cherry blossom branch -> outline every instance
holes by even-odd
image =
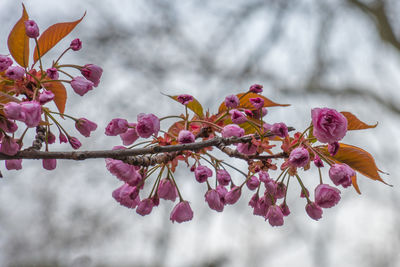
[[[13,159],[57,159],[80,160],[99,158],[110,158],[124,160],[133,165],[153,165],[157,163],[171,160],[179,154],[173,154],[170,152],[193,151],[197,151],[203,148],[215,146],[228,155],[234,157],[241,158],[246,160],[253,159],[279,158],[288,156],[281,153],[280,154],[265,156],[247,156],[226,147],[227,146],[233,144],[250,142],[254,136],[249,135],[240,138],[236,137],[225,138],[217,137],[204,141],[187,144],[164,146],[156,145],[144,148],[139,148],[120,150],[108,150],[86,151],[68,151],[52,152],[38,151],[32,148],[18,152],[16,155],[12,156],[0,154],[0,160]],[[146,158],[143,155],[163,153],[170,153]],[[270,137],[274,134],[268,133],[263,136],[266,137]],[[295,128],[289,127],[288,131],[293,131]],[[256,134],[254,137],[259,140],[260,136]],[[142,158],[136,157],[133,156],[143,156]],[[127,157],[133,157],[128,160]]]

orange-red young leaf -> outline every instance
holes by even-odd
[[[10,33],[8,37],[8,43],[7,41],[9,51],[11,55],[18,64],[24,68],[28,67],[29,63],[29,38],[26,34],[24,21],[29,20],[29,17],[27,13],[24,5],[22,4],[23,9],[22,16],[14,26]]]
[[[378,172],[381,172],[376,165],[375,161],[372,155],[366,151],[358,147],[346,144],[340,143],[340,147],[336,155],[332,157],[329,153],[326,145],[319,147],[319,150],[327,157],[339,163],[344,163],[350,166],[356,171],[373,180],[376,180],[387,184],[380,176]]]
[[[365,123],[360,120],[353,114],[349,112],[341,111],[343,112],[339,112],[345,116],[348,122],[348,125],[347,130],[358,130],[371,128],[375,128],[378,124],[377,122],[375,125],[369,125]]]
[[[361,194],[361,192],[358,185],[357,180],[357,176],[355,175],[351,177],[352,181],[352,184],[354,188],[358,194]]]
[[[58,82],[54,82],[44,83],[43,85],[45,89],[52,91],[55,96],[54,100],[53,100],[59,111],[59,113],[63,114],[65,110],[65,107],[67,98],[67,94],[66,89],[62,83],[57,81]]]
[[[239,93],[241,94],[237,94],[237,95],[240,100],[239,108],[242,108],[251,110],[255,110],[254,106],[250,103],[249,99],[252,98],[261,97],[264,101],[264,106],[262,107],[284,106],[290,106],[290,104],[280,104],[276,103],[269,99],[261,95],[254,93]],[[222,102],[219,108],[218,112],[220,113],[227,110],[227,108],[225,104],[225,102]]]
[[[194,100],[187,104],[187,107],[191,110],[197,115],[200,117],[198,118],[203,118],[204,116],[203,108],[199,101],[195,98],[192,99]],[[178,97],[179,95],[172,96],[168,95],[167,96],[179,102],[178,99]]]
[[[75,21],[71,22],[67,22],[59,23],[53,25],[46,29],[41,35],[38,40],[39,51],[42,57],[45,54],[61,40],[73,30],[78,23],[80,23],[86,14],[86,11],[83,16],[79,19]],[[33,58],[34,62],[35,62],[39,59],[37,47],[35,47]]]

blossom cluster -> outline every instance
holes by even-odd
[[[56,118],[56,116],[72,119],[78,132],[85,137],[89,137],[92,131],[96,130],[97,124],[85,118],[76,118],[64,113],[65,104],[67,92],[63,84],[69,84],[75,93],[82,96],[99,85],[102,74],[102,68],[93,64],[78,65],[64,64],[59,63],[62,57],[68,50],[79,51],[82,47],[82,42],[78,38],[71,41],[70,45],[61,54],[47,69],[42,65],[41,56],[30,68],[24,67],[13,61],[11,57],[6,55],[0,55],[0,88],[2,99],[0,106],[0,152],[6,155],[14,156],[23,148],[23,142],[27,132],[33,127],[43,135],[47,151],[49,145],[56,142],[55,131],[58,130],[59,142],[64,143],[69,142],[73,149],[80,149],[81,143],[78,138],[70,135]],[[37,43],[40,36],[39,28],[35,21],[27,19],[24,23],[26,36],[33,39]],[[5,161],[6,169],[11,170],[18,170],[22,168],[22,159],[14,159]],[[43,159],[43,168],[51,170],[56,168],[56,159]],[[64,68],[71,68],[79,71],[80,75],[74,76]],[[55,103],[59,111],[54,111],[49,107],[49,103]],[[41,46],[36,46],[38,55],[42,55]],[[22,134],[18,137],[16,135],[19,128],[24,129]],[[40,65],[35,68],[36,62]],[[59,76],[65,76],[64,80]]]
[[[135,142],[139,137],[151,139],[140,144],[165,146],[172,145],[189,145],[199,140],[204,141],[218,136],[225,139],[251,136],[251,142],[236,142],[234,153],[248,163],[247,173],[238,170],[221,159],[217,158],[210,153],[211,148],[200,150],[185,150],[168,161],[152,166],[134,166],[120,160],[106,159],[106,168],[124,184],[113,192],[114,199],[124,206],[133,209],[140,215],[148,215],[160,202],[160,198],[174,202],[179,199],[170,216],[171,222],[184,222],[193,219],[193,213],[189,201],[183,198],[173,173],[180,160],[192,168],[194,181],[208,185],[203,198],[211,209],[221,213],[226,205],[232,205],[239,201],[245,186],[250,191],[255,191],[248,203],[254,214],[262,217],[273,226],[280,226],[284,224],[284,217],[290,214],[287,198],[287,190],[291,179],[297,180],[300,186],[300,198],[306,198],[305,210],[309,217],[317,221],[322,217],[323,209],[334,207],[339,201],[341,192],[336,186],[349,187],[356,172],[345,163],[334,162],[333,158],[341,148],[339,142],[346,135],[348,127],[347,118],[338,111],[328,108],[314,108],[311,112],[311,126],[302,133],[298,132],[291,136],[285,122],[268,123],[267,112],[265,105],[266,98],[261,95],[263,87],[255,83],[244,94],[230,95],[226,97],[218,114],[202,116],[195,114],[191,118],[188,113],[188,109],[196,113],[194,96],[185,94],[172,97],[185,107],[185,114],[160,118],[152,114],[139,114],[135,123],[119,118],[113,119],[106,128],[105,134],[111,136],[119,135],[124,145],[129,147],[115,147],[115,149],[129,149],[136,146]],[[314,190],[314,199],[312,200],[309,191],[304,185],[299,175],[298,169],[307,170],[313,166],[318,169],[324,168],[325,164],[329,165],[329,177],[333,185],[323,182],[321,171],[319,181]],[[271,160],[275,158],[272,150],[274,142],[280,142],[283,152],[282,157],[275,157],[282,160],[280,167],[281,174],[273,179],[271,172],[278,169],[277,163]],[[159,136],[160,121],[172,117],[178,119],[163,136]],[[245,176],[240,183],[235,182],[228,170],[229,166]],[[328,154],[324,154],[319,147],[312,145],[318,141],[326,144]],[[141,195],[146,194],[145,183],[152,184],[151,191],[146,198],[141,199]],[[159,173],[153,181],[150,177],[153,173]]]

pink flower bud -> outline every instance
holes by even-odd
[[[355,173],[353,169],[346,164],[342,163],[344,164],[333,164],[330,169],[329,171],[329,175],[332,181],[336,186],[341,185],[345,188],[351,185],[352,181],[351,177],[355,175]]]
[[[283,215],[282,211],[280,207],[276,205],[274,205],[269,207],[265,218],[268,220],[271,226],[282,226],[284,223]]]
[[[259,198],[257,205],[254,207],[253,214],[256,215],[264,217],[266,216],[269,208],[272,204],[270,198],[265,196],[261,196],[263,197]]]
[[[262,93],[263,91],[263,86],[258,84],[254,84],[251,86],[250,87],[249,91],[253,93]]]
[[[235,204],[237,202],[241,195],[241,187],[235,186],[225,195],[225,204]]]
[[[192,132],[185,130],[181,130],[179,133],[178,137],[178,141],[180,144],[184,144],[193,143],[195,142],[195,137]]]
[[[57,163],[56,159],[43,159],[42,162],[43,168],[47,170],[54,170],[56,167]]]
[[[81,142],[75,137],[70,137],[68,140],[72,148],[75,149],[75,150],[80,148],[81,146]]]
[[[261,182],[266,183],[270,181],[271,181],[270,177],[268,172],[264,171],[260,171],[258,174]]]
[[[310,158],[309,153],[307,149],[302,147],[298,147],[294,149],[293,149],[290,154],[289,157],[289,164],[294,167],[305,167],[308,163]]]
[[[287,188],[285,184],[283,182],[279,182],[278,184],[277,182],[277,188],[275,196],[278,199],[280,199],[285,197]]]
[[[315,166],[319,168],[324,167],[324,165],[321,159],[317,154],[314,159],[314,162]]]
[[[129,184],[125,184],[113,191],[112,195],[114,199],[122,205],[128,208],[135,208],[138,204],[140,201],[139,195],[137,194],[138,190],[134,187],[127,185]]]
[[[52,80],[57,80],[59,78],[59,74],[57,69],[53,67],[54,68],[50,68],[46,70],[47,76]]]
[[[139,134],[138,136],[136,129],[137,124],[135,123],[128,123],[128,128],[126,132],[120,134],[120,137],[123,142],[123,145],[127,146],[132,144],[139,138]]]
[[[184,105],[186,105],[193,101],[194,97],[193,99],[193,96],[186,94],[181,94],[183,95],[179,95],[177,98],[178,102],[179,102]]]
[[[112,119],[107,126],[105,132],[106,135],[111,136],[115,136],[124,133],[128,130],[128,127],[129,125],[127,120],[119,118],[114,118],[116,119]]]
[[[264,100],[262,98],[258,97],[254,98],[251,98],[249,99],[250,103],[255,107],[253,108],[259,109],[263,108],[264,104]]]
[[[47,142],[48,144],[52,144],[55,143],[56,139],[55,135],[51,132],[49,130],[47,137]]]
[[[305,198],[310,196],[309,192],[307,188],[305,188],[301,190],[300,195],[301,198]]]
[[[43,90],[42,94],[41,92],[39,96],[39,101],[40,105],[43,105],[53,100],[55,96],[53,92],[48,90]]]
[[[220,197],[221,202],[225,205],[226,204],[225,197],[228,192],[228,191],[224,186],[220,185],[219,184],[216,188],[216,190],[218,193]]]
[[[253,190],[257,189],[260,183],[259,179],[255,176],[251,176],[246,183],[246,184],[249,189],[249,190],[253,191]]]
[[[102,68],[96,65],[92,64],[85,64],[81,70],[81,74],[88,80],[93,82],[94,87],[97,87],[99,84],[101,76],[103,71]]]
[[[238,142],[237,147],[238,152],[239,152],[246,155],[251,155],[255,154],[257,150],[257,146],[256,146],[251,143],[239,143]]]
[[[226,170],[220,169],[221,170],[217,170],[217,175],[216,173],[217,180],[220,185],[225,186],[229,184],[231,180],[231,176],[230,175]]]
[[[19,66],[11,66],[5,71],[6,76],[12,80],[20,80],[24,77],[25,73],[25,69]]]
[[[230,95],[225,98],[225,104],[227,108],[234,108],[238,107],[240,102],[238,97],[235,95]]]
[[[23,115],[23,119],[20,119],[29,127],[35,127],[39,125],[41,118],[42,107],[41,106],[39,102],[35,101],[28,101],[20,103],[21,107],[21,112]]]
[[[9,68],[13,63],[13,61],[8,57],[4,55],[0,55],[0,72],[2,72]]]
[[[210,208],[219,212],[222,212],[224,208],[224,204],[221,200],[220,196],[217,190],[208,190],[205,195],[205,200],[208,204]]]
[[[333,143],[338,141],[342,139],[345,135],[347,131],[347,126],[348,122],[345,116],[333,109],[325,108],[314,108],[311,112],[312,117],[313,129],[313,134],[317,139],[319,141],[323,143]]]
[[[30,38],[37,38],[39,35],[39,30],[38,26],[35,21],[31,20],[28,20],[24,22],[25,24],[25,29],[26,35]]]
[[[338,142],[336,142],[328,144],[328,152],[329,152],[331,156],[335,156],[337,153],[339,149],[340,145]]]
[[[221,133],[222,135],[222,137],[227,138],[235,136],[236,137],[241,137],[243,136],[245,132],[244,129],[235,124],[231,124],[227,125],[223,128]]]
[[[247,122],[247,119],[245,115],[241,112],[235,109],[234,109],[229,112],[231,115],[231,119],[233,123],[237,124],[241,124]]]
[[[175,186],[172,181],[168,178],[166,178],[161,180],[158,189],[158,196],[163,199],[167,200],[171,200],[173,202],[176,200],[177,196],[178,196],[176,187]]]
[[[139,136],[143,138],[147,138],[151,136],[153,134],[157,136],[160,129],[160,120],[153,114],[147,114],[141,113],[137,115],[138,124],[137,122],[136,130]]]
[[[212,170],[207,167],[208,166],[200,165],[195,170],[195,177],[198,182],[201,183],[205,182],[208,178],[212,176]]]
[[[76,128],[83,136],[88,137],[90,136],[91,131],[95,131],[97,128],[97,124],[85,118],[80,118],[75,122],[75,126]]]
[[[70,81],[71,86],[75,92],[76,93],[81,96],[85,95],[88,91],[93,89],[93,82],[90,81],[84,78],[84,77],[79,76],[74,78]]]
[[[142,179],[142,177],[136,169],[135,166],[122,162],[124,161],[112,159],[107,158],[105,161],[106,161],[106,167],[111,174],[112,174],[122,181],[126,182],[127,183],[131,186],[135,186],[139,184],[139,183]]]
[[[271,133],[278,136],[282,138],[285,138],[288,134],[288,129],[285,123],[281,122],[282,123],[274,123],[271,127]]]
[[[0,117],[0,129],[8,133],[14,133],[18,128],[17,124],[10,120],[5,118]]]
[[[326,184],[319,184],[315,189],[315,203],[319,206],[323,208],[330,208],[336,205],[340,200],[341,199],[340,195],[341,191],[336,188],[330,186]]]
[[[258,193],[255,193],[250,200],[248,204],[250,207],[255,208],[258,203],[259,199],[259,197]]]
[[[290,214],[290,210],[288,206],[284,201],[279,207],[280,207],[284,216],[288,216]]]
[[[70,48],[74,51],[79,51],[82,47],[82,43],[79,38],[77,38],[73,40],[70,44]]]
[[[68,141],[67,137],[61,132],[60,131],[59,138],[60,144],[63,143],[67,143]]]
[[[307,204],[305,209],[306,209],[307,214],[313,219],[318,221],[322,216],[323,211],[315,202],[311,202]]]
[[[265,185],[266,191],[264,191],[272,196],[276,196],[275,195],[277,191],[277,187],[278,187],[276,182],[273,180],[271,180],[265,183]]]
[[[147,198],[147,199],[142,200],[138,205],[136,209],[136,212],[141,215],[144,216],[150,214],[154,206],[153,200],[151,198]]]
[[[16,154],[19,150],[20,148],[18,144],[14,138],[9,137],[5,135],[2,139],[1,141],[1,145],[0,152],[4,154],[12,156]]]
[[[12,160],[5,160],[5,165],[7,170],[18,170],[22,169],[22,159],[14,159]]]
[[[177,204],[172,211],[170,216],[170,220],[173,222],[177,222],[180,223],[192,220],[193,216],[193,212],[188,202],[186,201],[182,201]]]

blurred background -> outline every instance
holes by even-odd
[[[205,186],[194,181],[192,173],[183,168],[175,175],[185,198],[190,201],[195,215],[190,223],[172,224],[168,218],[174,204],[164,202],[145,218],[112,200],[111,193],[121,183],[106,171],[104,160],[89,160],[82,162],[58,161],[57,170],[50,172],[42,169],[40,161],[24,161],[21,171],[6,171],[3,162],[0,168],[4,177],[0,182],[0,266],[214,266],[389,266],[400,266],[400,218],[397,174],[399,170],[400,89],[400,2],[395,0],[218,0],[189,0],[185,1],[139,0],[100,1],[96,0],[26,0],[25,4],[30,18],[37,22],[42,32],[53,23],[76,20],[87,10],[87,16],[77,28],[44,57],[47,66],[76,38],[83,40],[83,50],[66,54],[61,63],[83,64],[92,63],[103,66],[104,72],[100,85],[82,98],[70,91],[66,113],[76,117],[86,117],[100,125],[91,139],[82,139],[82,149],[108,149],[121,143],[118,137],[105,137],[104,128],[112,118],[123,117],[133,122],[140,111],[165,116],[183,112],[182,107],[161,94],[192,94],[213,113],[226,95],[245,91],[254,83],[264,84],[264,95],[279,103],[290,103],[291,107],[270,109],[265,121],[272,123],[283,121],[301,131],[309,124],[311,107],[329,107],[352,112],[368,124],[379,122],[378,128],[348,133],[343,141],[363,148],[375,156],[378,167],[391,174],[382,176],[393,188],[359,175],[360,196],[351,187],[342,191],[342,200],[335,208],[324,210],[323,218],[317,222],[310,219],[304,211],[305,200],[298,197],[301,188],[294,182],[290,189],[288,203],[292,212],[283,227],[273,228],[259,216],[255,217],[247,204],[252,194],[246,190],[238,204],[226,207],[223,214],[210,210],[204,201]],[[6,43],[8,33],[22,14],[21,2],[13,0],[0,0],[0,54],[8,54]],[[316,172],[299,173],[312,192],[319,180]],[[55,146],[52,150],[71,150],[66,144]],[[72,122],[66,121],[67,128],[77,136]],[[233,180],[240,181],[241,177],[233,172]],[[233,161],[235,165],[245,168],[242,163]]]

